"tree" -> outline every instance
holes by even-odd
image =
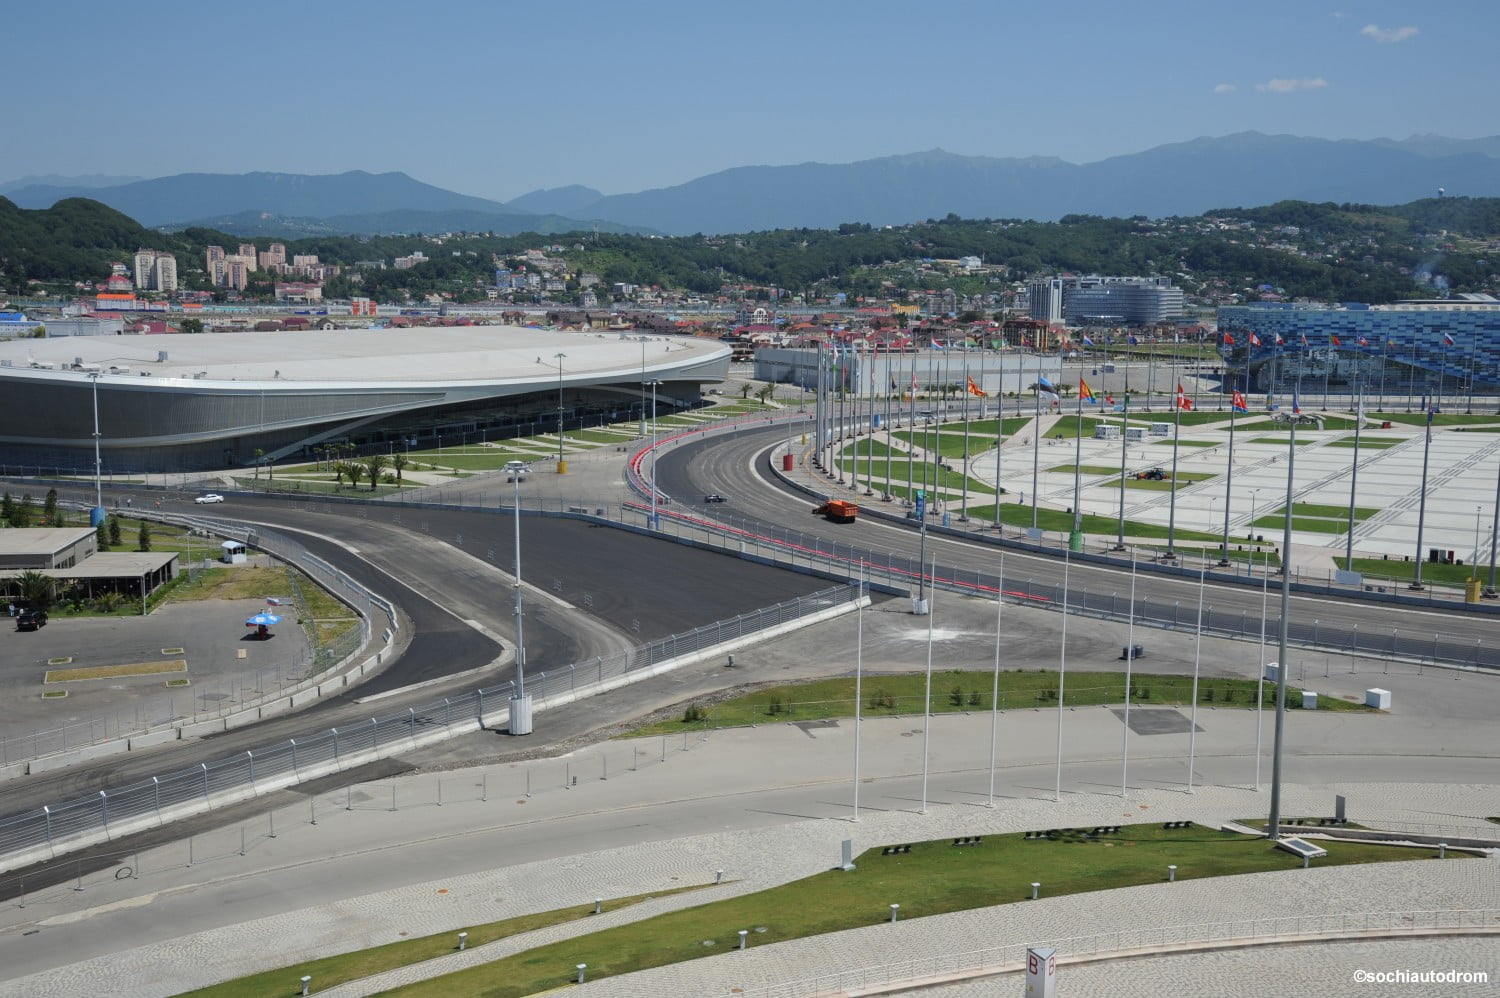
[[[95,529],[96,539],[96,546],[99,551],[107,551],[109,548],[109,543],[108,530],[106,521],[102,520],[97,524]]]
[[[352,488],[357,488],[358,482],[363,476],[364,470],[364,466],[357,462],[348,462],[344,468],[344,472],[349,481]]]
[[[27,570],[15,579],[14,586],[19,598],[29,607],[39,609],[48,609],[55,594],[55,580],[34,570]]]
[[[774,392],[774,385],[768,382],[759,389],[756,393],[757,399],[763,403],[767,402]]]
[[[56,488],[49,488],[44,500],[43,513],[43,524],[47,526],[61,526],[61,518],[58,506],[58,496]]]
[[[406,454],[404,452],[394,454],[391,458],[391,465],[396,475],[397,484],[401,485],[403,470],[407,465],[409,460]]]
[[[741,394],[742,398],[747,400],[752,389],[751,384],[746,383],[741,386]]]
[[[365,472],[369,478],[371,491],[376,489],[382,472],[389,466],[389,460],[385,454],[376,453],[367,457],[363,463]]]
[[[263,457],[264,457],[264,450],[260,448],[256,448],[254,451],[255,465],[255,478],[258,480]]]
[[[16,510],[16,504],[10,493],[7,490],[3,495],[3,499],[0,499],[0,520],[3,520],[5,524],[14,526],[14,518]]]
[[[121,524],[118,516],[111,516],[108,521],[108,531],[109,543],[111,547],[118,546],[121,542]]]
[[[28,493],[23,495],[20,503],[11,518],[11,525],[18,528],[25,528],[30,527],[35,517],[35,505],[32,496]]]
[[[138,530],[137,546],[137,550],[143,552],[147,552],[151,551],[152,538],[149,520],[141,520]]]
[[[182,319],[179,326],[180,332],[184,334],[201,334],[204,328],[202,320],[195,317]]]

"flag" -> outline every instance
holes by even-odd
[[[1435,398],[1427,400],[1423,402],[1427,412],[1427,423],[1430,425],[1433,421],[1434,415],[1440,413],[1440,406]]]
[[[1301,334],[1300,339],[1300,345],[1305,348],[1309,345],[1307,338],[1305,334]]]
[[[1112,395],[1106,394],[1105,398],[1106,404],[1112,407],[1116,405],[1115,401]]]
[[[1341,347],[1341,342],[1338,336],[1330,334],[1329,338],[1332,346],[1337,347]]]
[[[1222,339],[1225,346],[1235,346],[1235,341],[1233,337],[1230,333],[1226,332],[1222,334]]]
[[[1056,388],[1050,380],[1044,376],[1039,375],[1037,383],[1037,392],[1040,397],[1053,402],[1058,401],[1059,397]]]
[[[1292,406],[1293,414],[1301,414],[1300,399],[1298,391],[1294,388],[1294,396]]]
[[[1232,410],[1236,412],[1248,412],[1248,406],[1245,398],[1239,390],[1235,389],[1232,395]]]
[[[1451,333],[1445,332],[1443,335],[1443,340],[1444,346],[1454,346],[1456,342]]]
[[[268,606],[280,606],[281,604],[278,598],[271,597],[266,597],[265,601]]]
[[[1079,398],[1081,402],[1085,401],[1091,404],[1097,404],[1098,400],[1084,380],[1080,377],[1079,388]]]
[[[1358,340],[1358,346],[1363,347],[1369,347],[1369,342],[1367,338],[1361,335]]]
[[[1256,333],[1251,332],[1250,337],[1250,343],[1252,347],[1258,347],[1262,345],[1262,342]]]
[[[1191,399],[1189,398],[1180,382],[1177,384],[1177,393],[1176,404],[1178,409],[1189,411],[1193,410],[1193,404]]]
[[[1127,337],[1129,345],[1134,346],[1138,345],[1139,340],[1133,335]]]
[[[1386,345],[1389,349],[1389,347],[1395,347],[1396,343],[1393,339],[1389,339]]]
[[[969,394],[978,397],[986,397],[986,394],[976,383],[971,376],[967,380],[967,387]]]
[[[1357,416],[1358,422],[1361,424],[1367,420],[1365,404],[1362,393],[1358,399]]]
[[[1275,343],[1277,346],[1281,346],[1285,345],[1285,339],[1278,333],[1275,338]]]
[[[1086,335],[1082,335],[1082,344],[1088,348],[1095,348],[1095,342]]]
[[[945,345],[941,342],[934,339],[929,343],[932,349],[940,351],[946,349]]]

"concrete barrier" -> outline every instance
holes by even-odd
[[[180,727],[180,737],[184,739],[218,733],[226,730],[224,718],[216,718],[211,720],[191,724],[187,724]]]
[[[0,781],[2,781],[26,775],[28,771],[28,763],[24,761],[0,766]]]
[[[261,720],[262,714],[260,709],[257,707],[244,710],[228,715],[223,719],[225,731],[257,723]]]
[[[180,736],[179,730],[174,728],[133,736],[128,739],[128,749],[132,751],[177,740]]]
[[[295,708],[314,701],[318,699],[320,694],[318,689],[316,687],[298,692],[291,695],[289,699],[291,707]]]

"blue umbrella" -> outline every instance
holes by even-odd
[[[274,614],[261,612],[251,617],[246,622],[246,626],[270,626],[280,623],[281,617]]]

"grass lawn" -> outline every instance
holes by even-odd
[[[1071,414],[1064,414],[1057,422],[1052,429],[1045,434],[1045,438],[1060,438],[1073,439],[1079,435],[1092,440],[1095,426],[1105,423],[1118,423],[1118,420],[1103,420],[1090,416],[1079,417],[1076,412]]]
[[[1437,413],[1433,419],[1433,426],[1476,426],[1500,424],[1500,416],[1456,413]],[[1402,412],[1380,413],[1379,418],[1397,423],[1419,426],[1425,425],[1427,417],[1425,413],[1419,411],[1410,413]]]
[[[1258,437],[1251,439],[1251,443],[1269,444],[1283,446],[1287,446],[1291,439],[1290,437]],[[1305,438],[1300,438],[1295,441],[1296,445],[1301,446],[1308,445],[1318,441]]]
[[[184,996],[211,995],[215,998],[233,998],[298,993],[287,981],[297,982],[304,974],[311,977],[310,994],[391,970],[446,956],[457,950],[457,929],[329,957],[244,977],[185,993]],[[466,927],[466,946],[476,947],[520,934],[588,918],[594,910],[591,903]],[[666,889],[648,894],[606,899],[607,910],[614,911],[646,900],[701,889],[707,884]]]
[[[646,725],[620,737],[633,737],[792,720],[804,721],[854,716],[854,677],[841,677],[764,688],[743,696],[721,702],[689,705],[682,716]],[[924,673],[865,675],[862,688],[863,716],[920,715],[924,705]],[[935,714],[990,709],[994,677],[992,670],[946,670],[933,675],[932,709]],[[1058,678],[1056,670],[1030,669],[1000,672],[1001,710],[1056,706]],[[1124,703],[1124,672],[1074,673],[1064,690],[1065,706],[1091,706]],[[1191,703],[1192,677],[1134,673],[1132,677],[1132,704],[1179,705]],[[1199,679],[1199,703],[1226,707],[1255,705],[1256,680],[1221,678]],[[1373,712],[1359,703],[1320,696],[1319,710]],[[1274,684],[1266,683],[1263,690],[1268,705],[1274,703]],[[1289,686],[1288,703],[1302,700]]]
[[[1347,523],[1348,507],[1344,506],[1326,504],[1304,503],[1299,502],[1292,505],[1293,516],[1301,515],[1319,517],[1343,518]],[[1380,509],[1376,508],[1356,506],[1354,510],[1356,522],[1369,518],[1379,513]]]
[[[1345,564],[1346,559],[1341,556],[1334,559],[1341,568],[1349,568],[1368,578],[1390,579],[1405,583],[1413,579],[1415,575],[1415,563],[1394,558],[1390,559],[1352,558],[1352,566]],[[1474,575],[1477,566],[1478,577],[1483,581],[1488,581],[1488,561],[1478,566],[1425,562],[1422,566],[1422,579],[1426,582],[1460,586]]]
[[[1300,517],[1294,515],[1292,519],[1293,530],[1298,531],[1332,534],[1339,534],[1347,531],[1348,524],[1346,519],[1311,517]],[[1253,526],[1260,528],[1278,530],[1284,529],[1285,523],[1284,514],[1275,514],[1261,517],[1254,521]]]
[[[1125,484],[1127,488],[1160,491],[1171,491],[1174,487],[1212,479],[1219,476],[1212,473],[1194,472],[1179,472],[1175,480],[1169,478],[1160,480],[1142,479],[1137,479],[1132,476],[1126,477]],[[1117,476],[1111,481],[1099,484],[1105,487],[1119,488],[1120,481]]]
[[[1073,515],[1063,510],[1040,507],[1036,510],[1038,529],[1057,532],[1072,530]],[[1027,503],[1007,503],[1002,506],[1001,523],[1006,526],[1028,528],[1032,526],[1032,507]],[[1085,513],[1080,526],[1086,534],[1114,536],[1118,533],[1119,518]],[[1148,538],[1167,538],[1168,526],[1126,519],[1124,523],[1126,536]],[[969,518],[987,525],[994,522],[994,505],[978,506],[970,505]],[[1222,535],[1205,532],[1178,529],[1175,537],[1180,540],[1215,541]]]
[[[1177,441],[1177,445],[1181,447],[1207,448],[1220,446],[1222,442],[1181,439]],[[1164,445],[1170,446],[1173,441],[1169,438],[1166,439],[1154,440],[1153,443],[1159,446]]]
[[[1119,468],[1107,466],[1065,464],[1045,469],[1049,472],[1062,473],[1073,473],[1076,467],[1082,475],[1107,475],[1116,474]]]
[[[1372,449],[1386,449],[1397,446],[1405,441],[1379,438],[1373,439],[1362,437],[1358,444],[1361,450]],[[1333,447],[1355,448],[1355,441],[1351,438],[1327,442],[1326,446]]]
[[[743,928],[752,947],[887,922],[891,903],[899,903],[902,919],[1025,901],[1037,881],[1045,898],[1165,881],[1167,864],[1175,864],[1179,880],[1298,869],[1302,861],[1262,838],[1192,826],[1167,831],[1155,823],[1123,826],[1120,833],[1095,837],[1084,830],[1058,830],[1053,837],[1027,840],[1020,834],[984,836],[980,843],[955,849],[951,839],[914,843],[904,855],[882,856],[878,847],[858,855],[854,871],[831,870],[764,891],[712,902],[557,943],[403,988],[396,993],[413,996],[510,998],[566,988],[576,977],[576,964],[587,963],[590,981],[732,950]],[[1323,866],[1435,858],[1437,851],[1347,842],[1327,842],[1327,856],[1313,862]]]

